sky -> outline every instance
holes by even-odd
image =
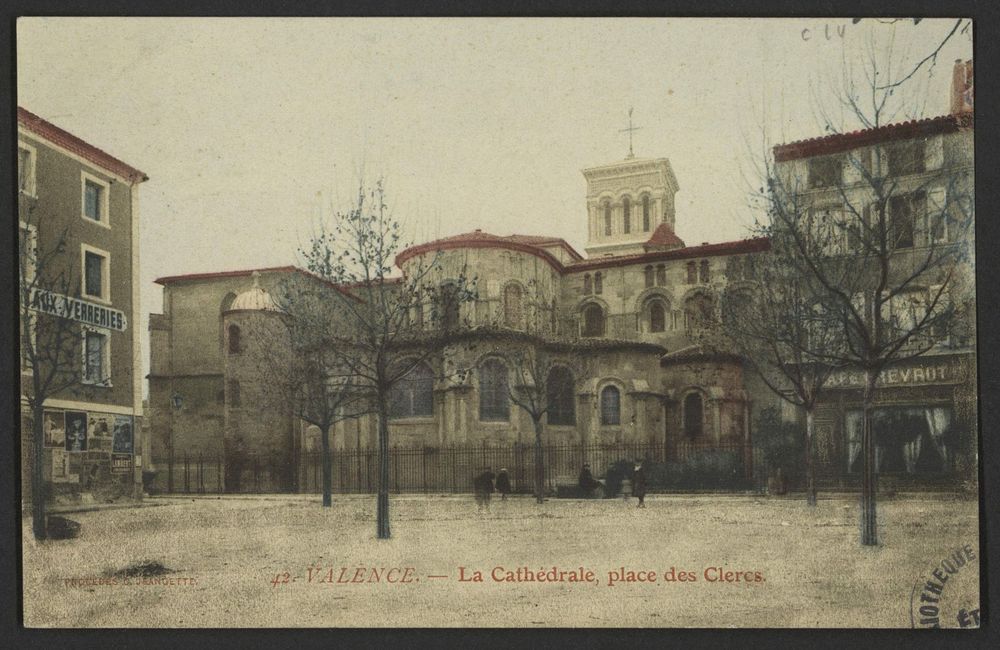
[[[754,160],[762,146],[822,135],[820,111],[840,116],[829,83],[870,48],[880,57],[892,55],[894,71],[909,70],[948,33],[955,19],[850,22],[836,19],[667,19],[75,18],[20,18],[17,23],[18,104],[149,174],[139,193],[142,332],[150,312],[161,312],[161,289],[152,281],[160,276],[294,264],[320,219],[349,206],[360,179],[384,178],[391,206],[409,241],[417,243],[479,228],[502,236],[513,233],[561,236],[582,252],[587,237],[584,168],[622,160],[628,154],[628,109],[633,108],[635,156],[669,158],[677,178],[676,231],[689,245],[745,238],[755,216],[747,207]],[[952,61],[972,58],[972,30],[954,35],[916,81],[917,113],[932,116],[947,113]]]

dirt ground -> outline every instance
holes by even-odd
[[[529,497],[493,502],[488,513],[478,512],[471,496],[402,496],[391,499],[392,540],[376,541],[372,495],[335,496],[333,508],[322,509],[317,497],[148,498],[165,506],[71,513],[83,527],[79,539],[36,543],[30,536],[30,521],[23,522],[24,620],[28,627],[366,627],[390,626],[605,627],[910,627],[911,605],[935,567],[965,545],[978,557],[978,502],[943,495],[897,496],[879,504],[881,547],[859,546],[857,496],[825,498],[812,510],[800,499],[735,496],[650,496],[643,510],[635,502],[551,500],[538,507]],[[978,559],[953,574],[939,605],[942,626],[956,626],[954,611],[978,608]],[[501,578],[521,567],[551,575],[564,570],[561,582],[496,582],[492,575],[497,566]],[[171,571],[158,577],[124,576],[122,569],[146,562],[159,562]],[[610,571],[624,581],[608,585]]]

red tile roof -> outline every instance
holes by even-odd
[[[27,130],[53,143],[78,155],[92,163],[104,169],[135,183],[146,181],[148,177],[145,173],[129,165],[74,135],[62,129],[21,107],[17,107],[17,122]]]
[[[768,251],[770,247],[770,241],[766,238],[753,238],[749,239],[686,247],[667,251],[658,251],[636,254],[589,259],[571,264],[566,266],[566,272],[576,272],[599,268],[619,267],[648,262],[652,262],[701,257],[723,256]]]
[[[664,222],[659,225],[653,232],[651,236],[644,246],[649,250],[651,248],[676,248],[685,246],[685,242],[678,237],[668,223]]]
[[[172,283],[231,277],[251,277],[255,272],[262,273],[291,273],[296,272],[319,281],[330,286],[347,295],[354,297],[347,289],[309,271],[292,265],[286,266],[228,271],[196,273],[161,277],[154,280],[155,283],[166,286]]]
[[[395,263],[398,268],[408,260],[425,253],[458,248],[494,248],[512,250],[532,254],[548,262],[554,269],[561,271],[564,265],[546,249],[556,245],[566,250],[576,260],[581,260],[582,256],[560,238],[540,236],[518,235],[500,236],[478,230],[472,232],[464,233],[413,246],[402,251],[396,256]]]
[[[775,146],[773,150],[776,162],[781,162],[809,157],[843,152],[860,147],[869,146],[884,142],[910,139],[939,134],[956,132],[961,129],[974,127],[974,117],[972,113],[962,113],[915,120],[841,134],[835,134],[792,142]]]

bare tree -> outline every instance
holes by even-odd
[[[970,232],[973,220],[971,137],[945,149],[943,136],[931,137],[916,132],[900,137],[874,137],[846,150],[842,148],[823,156],[795,157],[780,147],[775,149],[775,163],[767,163],[759,197],[769,217],[772,247],[806,298],[826,318],[839,322],[841,345],[824,348],[810,345],[806,351],[813,362],[856,368],[864,374],[862,452],[863,458],[861,540],[863,545],[877,545],[876,505],[877,473],[873,422],[874,402],[882,370],[901,360],[917,357],[947,343],[952,332],[969,322],[971,306]],[[877,134],[899,110],[897,96],[905,96],[893,83],[892,66],[878,58],[871,49],[860,79],[847,74],[835,95],[855,120]],[[944,133],[960,133],[971,128],[971,114],[945,117]],[[843,133],[839,125],[824,115],[823,132],[836,135]]]
[[[344,323],[337,310],[338,300],[331,295],[344,290],[303,274],[294,274],[278,283],[271,294],[279,313],[258,315],[249,334],[254,343],[251,350],[247,350],[259,385],[258,393],[264,403],[260,407],[285,413],[295,420],[316,426],[320,430],[322,479],[322,506],[332,506],[332,455],[331,434],[336,422],[356,418],[365,412],[361,391],[349,371],[340,361],[341,356],[333,352],[339,347],[352,345],[351,339],[340,334]]]
[[[802,409],[806,414],[805,443],[806,487],[807,504],[816,506],[815,451],[815,409],[824,386],[836,366],[826,358],[818,358],[814,350],[831,350],[841,347],[842,330],[838,321],[809,293],[799,285],[788,281],[793,275],[782,250],[744,258],[740,275],[751,279],[729,283],[722,297],[722,329],[735,349],[769,389],[782,399]],[[768,226],[759,226],[757,236],[770,237]]]
[[[549,386],[550,358],[536,346],[530,343],[508,340],[503,348],[505,357],[511,364],[511,380],[507,385],[507,394],[511,402],[526,413],[531,419],[532,429],[535,435],[534,442],[535,470],[534,482],[535,500],[539,504],[545,501],[545,459],[542,449],[542,441],[545,431],[545,418],[552,404],[550,391],[563,388],[557,385]]]
[[[46,503],[48,496],[43,476],[44,458],[44,412],[47,401],[58,393],[77,388],[82,389],[83,371],[80,354],[83,331],[81,324],[71,319],[72,303],[80,299],[80,278],[74,271],[75,265],[67,261],[68,226],[59,228],[38,217],[30,198],[22,197],[21,220],[19,226],[19,303],[21,367],[21,393],[31,414],[33,462],[31,476],[32,529],[36,539],[46,539]]]
[[[328,292],[332,312],[336,311],[339,331],[324,352],[327,364],[351,382],[352,401],[359,409],[377,416],[378,491],[377,496],[377,538],[390,538],[388,491],[389,487],[389,431],[390,403],[393,389],[417,367],[431,358],[443,343],[447,334],[461,326],[460,306],[475,298],[474,282],[467,278],[463,269],[458,269],[447,279],[437,254],[411,262],[402,277],[393,275],[394,260],[401,247],[400,225],[387,206],[383,185],[380,180],[372,189],[360,184],[356,200],[349,210],[338,213],[331,224],[324,224],[300,254],[308,271],[346,291]],[[330,321],[315,323],[312,328],[331,328]]]

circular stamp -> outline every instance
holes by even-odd
[[[980,581],[978,548],[970,543],[953,549],[930,568],[912,588],[910,602],[911,628],[978,628],[980,624]]]

